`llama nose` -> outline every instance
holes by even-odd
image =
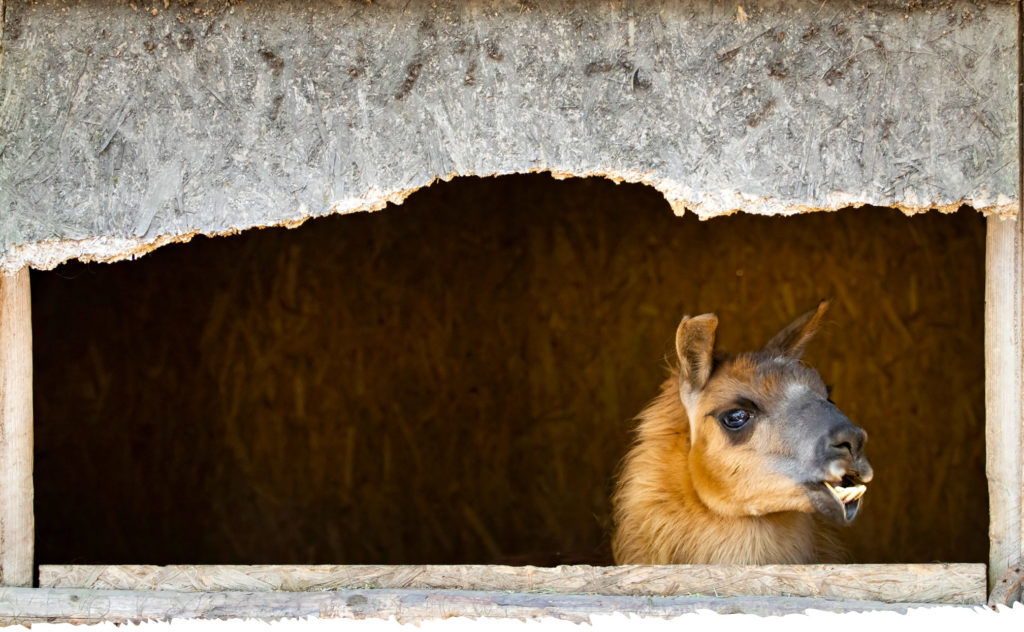
[[[833,429],[829,437],[829,444],[833,452],[840,456],[848,456],[853,460],[857,460],[861,459],[864,445],[867,439],[867,435],[864,430],[847,421]]]

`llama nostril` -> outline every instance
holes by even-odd
[[[851,444],[846,441],[841,442],[833,444],[833,447],[840,451],[844,451],[852,457],[853,453],[853,448]]]
[[[855,459],[859,457],[863,448],[865,432],[847,421],[832,430],[829,437],[829,444],[833,453],[846,457]]]

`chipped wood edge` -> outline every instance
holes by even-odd
[[[466,172],[435,175],[430,181],[409,188],[386,191],[373,187],[360,196],[337,201],[321,213],[304,213],[270,222],[235,226],[221,230],[196,229],[178,234],[168,234],[151,237],[127,237],[97,236],[80,239],[55,239],[8,246],[7,252],[0,252],[0,273],[10,274],[26,267],[46,271],[68,261],[111,262],[138,258],[162,246],[173,243],[186,243],[197,236],[215,237],[232,235],[247,230],[273,227],[296,228],[309,220],[330,215],[378,211],[390,205],[401,205],[410,195],[439,181],[450,181],[457,177],[476,177],[485,178],[528,173],[546,173],[557,179],[580,178],[603,178],[618,183],[642,184],[655,189],[666,199],[675,214],[681,216],[688,210],[704,220],[743,212],[756,215],[789,216],[814,212],[833,212],[847,208],[856,208],[874,204],[857,195],[839,192],[830,193],[827,205],[810,206],[791,201],[755,196],[736,191],[701,192],[673,181],[656,179],[650,173],[633,170],[569,170],[547,166],[497,173]],[[896,200],[885,205],[909,216],[934,210],[951,214],[966,205],[990,217],[1016,217],[1020,207],[1020,200],[1000,195],[994,199],[987,197],[963,197],[954,201],[924,201],[913,205]]]
[[[31,586],[33,577],[34,529],[32,469],[33,461],[32,340],[29,271],[25,269],[12,276],[0,276],[0,585]]]
[[[1013,601],[1019,601],[1021,597],[1020,591],[1024,583],[1024,565],[1018,564],[1007,571],[1006,575],[999,580],[993,588],[989,597],[988,605],[993,608],[1000,606],[1012,606]]]
[[[986,577],[984,564],[895,564],[829,565],[749,565],[632,565],[601,567],[578,565],[552,567],[472,565],[298,566],[183,565],[169,566],[126,565],[106,566],[66,565],[42,565],[39,570],[40,587],[109,590],[151,590],[181,592],[239,591],[256,592],[368,589],[457,590],[532,592],[559,594],[596,594],[614,596],[711,596],[722,598],[749,596],[776,596],[866,600],[913,603],[981,604],[986,601]]]

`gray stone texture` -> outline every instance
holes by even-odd
[[[897,207],[909,212],[969,205],[989,214],[1014,215],[1018,208],[1017,6],[1009,2],[786,2],[602,1],[483,0],[183,3],[7,0],[0,85],[0,270],[48,268],[71,258],[110,260],[138,255],[163,243],[269,225],[294,225],[311,216],[381,208],[440,178],[539,171],[562,177],[596,175],[654,185],[679,214],[686,208],[706,217],[738,212],[785,214],[868,204]]]

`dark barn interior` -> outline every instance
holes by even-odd
[[[827,296],[835,299],[827,325],[805,358],[821,372],[840,408],[872,435],[867,450],[877,473],[858,523],[841,533],[853,562],[985,562],[988,549],[984,435],[983,305],[985,221],[974,211],[906,217],[894,210],[869,208],[777,218],[738,215],[701,222],[692,215],[677,219],[654,189],[596,179],[556,181],[544,174],[441,182],[382,212],[315,219],[294,230],[269,229],[169,246],[133,262],[69,265],[32,275],[35,354],[37,563],[507,563],[512,564],[609,563],[609,498],[615,469],[630,440],[631,419],[657,391],[671,356],[674,330],[682,313],[718,312],[720,348],[739,351],[757,347],[789,320]]]

